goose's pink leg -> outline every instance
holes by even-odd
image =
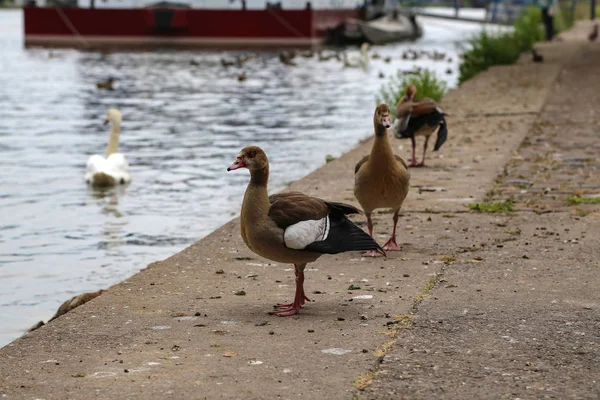
[[[365,213],[367,218],[367,223],[369,234],[372,238],[373,236],[373,226],[371,217],[371,213]],[[361,256],[365,257],[380,257],[384,255],[374,250],[369,250],[371,251],[368,251]]]
[[[412,150],[412,160],[410,164],[408,164],[408,167],[413,167],[418,166],[416,159],[415,151],[416,143],[414,136],[411,138]]]
[[[425,156],[426,154],[429,137],[430,136],[426,136],[426,137],[423,150],[423,157],[421,162],[415,165],[418,167],[424,167],[425,165]]]
[[[400,248],[396,242],[396,229],[398,220],[398,216],[399,210],[395,210],[393,218],[393,231],[392,235],[388,241],[384,244],[383,249],[383,250],[387,251],[391,251],[400,250]]]
[[[296,285],[296,292],[294,300],[292,303],[280,303],[275,305],[274,307],[276,310],[268,313],[272,315],[287,316],[297,314],[305,303],[307,301],[311,301],[306,297],[303,286],[304,280],[304,269],[307,264],[295,265]]]

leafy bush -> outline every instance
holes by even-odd
[[[407,85],[412,83],[417,89],[416,101],[425,98],[430,98],[439,102],[447,91],[447,87],[446,82],[438,78],[435,73],[428,69],[423,69],[414,75],[404,75],[399,69],[396,74],[391,76],[388,83],[382,86],[379,92],[376,96],[376,103],[379,104],[383,103],[387,104],[393,109],[400,99],[405,93],[405,89]],[[395,113],[392,113],[392,118],[395,118]]]
[[[529,7],[524,10],[514,23],[514,28],[511,32],[499,33],[489,33],[485,31],[481,31],[478,35],[469,40],[471,47],[463,56],[463,61],[459,69],[459,83],[462,83],[494,65],[508,65],[516,62],[522,52],[531,49],[535,42],[542,40],[544,36],[543,30],[541,24],[541,13],[536,7]]]

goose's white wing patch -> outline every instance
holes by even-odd
[[[305,248],[312,243],[325,240],[329,236],[330,224],[329,217],[318,220],[314,220],[302,221],[286,228],[284,232],[284,243],[289,248],[301,250]]]

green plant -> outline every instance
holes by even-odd
[[[534,43],[543,39],[543,32],[541,24],[541,15],[539,10],[534,7],[527,7],[514,22],[512,31],[501,33],[489,33],[486,31],[482,31],[468,41],[470,49],[464,53],[462,62],[459,68],[459,84],[464,82],[472,77],[494,65],[507,65],[515,63],[522,52],[531,49]]]
[[[571,196],[565,200],[571,204],[600,204],[600,197],[585,197]]]
[[[376,96],[376,103],[379,104],[383,103],[387,104],[393,109],[400,99],[404,96],[406,86],[411,83],[416,87],[417,91],[416,100],[424,98],[430,98],[439,102],[447,91],[447,86],[445,82],[437,77],[435,73],[428,69],[423,69],[414,75],[404,75],[399,69],[395,75],[392,75],[389,79],[388,83],[382,86]],[[395,118],[394,112],[391,118]]]
[[[486,202],[471,204],[467,204],[467,207],[472,210],[479,212],[494,213],[509,212],[513,212],[513,202],[510,200],[505,200],[507,201],[491,203],[493,202]]]

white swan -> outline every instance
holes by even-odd
[[[345,67],[360,68],[364,70],[368,69],[369,63],[368,51],[371,46],[366,42],[361,45],[360,53],[354,52],[348,56],[347,52],[343,52],[343,62]]]
[[[129,183],[131,179],[128,169],[129,165],[123,154],[117,152],[119,140],[121,120],[121,113],[116,109],[109,109],[107,115],[106,124],[110,122],[111,128],[107,151],[106,158],[99,155],[93,155],[88,159],[85,177],[85,181],[93,186],[100,187],[105,187]]]

